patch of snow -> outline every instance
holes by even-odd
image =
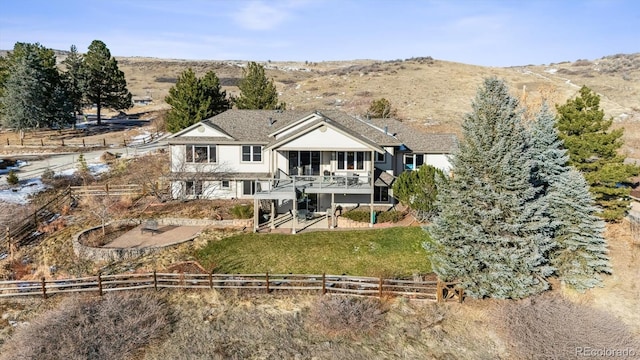
[[[102,163],[88,163],[87,165],[89,169],[90,174],[94,176],[104,173],[109,171],[109,165]],[[74,168],[72,168],[56,172],[55,171],[55,176],[70,176],[74,174],[78,170],[75,166]]]
[[[147,131],[144,132],[131,138],[131,142],[129,143],[130,145],[141,144],[145,143],[148,139],[151,139],[151,133]]]
[[[14,166],[10,166],[4,169],[0,169],[0,174],[6,174],[10,172],[12,170],[17,170],[21,167],[23,167],[29,164],[27,161],[19,160],[17,160]]]
[[[36,194],[47,189],[47,186],[43,184],[39,178],[37,179],[32,179],[24,183],[21,183],[19,187],[12,188],[0,190],[0,202],[4,202],[18,204],[26,204],[29,202],[28,198],[32,195]]]
[[[90,173],[95,176],[109,171],[109,167],[107,164],[101,163],[93,163],[91,164],[87,164],[89,168]]]
[[[549,68],[551,69],[546,69],[543,71],[551,74],[555,74],[557,71],[557,69],[555,68]]]

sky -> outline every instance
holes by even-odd
[[[10,50],[16,42],[39,43],[49,48],[67,50],[74,44],[80,52],[86,52],[91,40],[103,40],[114,56],[136,56],[183,59],[275,61],[322,61],[363,59],[390,60],[429,56],[435,59],[487,66],[509,66],[546,64],[583,59],[593,60],[609,55],[640,52],[640,1],[634,0],[386,0],[35,0],[0,0],[0,49]]]

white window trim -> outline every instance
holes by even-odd
[[[336,151],[336,170],[343,171],[362,171],[366,170],[367,166],[367,152],[361,151]],[[352,152],[354,153],[353,162],[353,169],[348,169],[348,163],[349,165],[347,153]],[[357,168],[358,160],[358,153],[362,153],[362,168]],[[342,153],[344,159],[342,163],[343,168],[340,168],[339,154]]]
[[[189,164],[202,164],[209,163],[213,164],[217,163],[218,154],[217,153],[217,145],[208,145],[190,144],[186,144],[185,147],[185,162]],[[207,147],[207,162],[196,162],[195,149],[197,147]],[[211,161],[211,148],[215,148],[215,153],[216,155],[214,161]],[[191,161],[188,161],[188,153],[190,147],[191,149]]]
[[[240,162],[243,163],[263,163],[264,161],[264,156],[263,152],[264,148],[262,145],[241,145],[240,158]],[[249,155],[250,153],[250,160],[248,161],[243,160],[244,150],[244,146],[248,146],[250,150]],[[259,147],[260,149],[260,161],[256,161],[254,159],[253,161],[255,152],[254,151],[254,147]]]

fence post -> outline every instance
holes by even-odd
[[[9,138],[6,139],[7,145],[8,147],[10,145]]]
[[[85,143],[85,139],[83,137],[82,142],[83,147],[86,147]]]
[[[210,289],[213,289],[213,281],[212,277],[214,270],[212,269],[209,273],[209,285]]]
[[[379,298],[382,298],[383,288],[383,281],[382,277],[379,277],[379,282],[378,286],[379,294],[378,293]]]
[[[270,292],[269,285],[269,274],[270,273],[266,272],[266,290],[268,294]]]
[[[46,286],[46,282],[45,277],[42,277],[41,280],[41,284],[42,294],[44,299],[47,299]]]
[[[106,138],[103,138],[103,147],[106,147]]]
[[[443,300],[443,284],[439,278],[437,281],[436,294],[436,298],[437,302],[442,302]]]
[[[106,184],[105,185],[105,190],[107,197],[109,194],[109,187],[108,183]]]
[[[155,269],[153,272],[153,276],[154,290],[157,291],[157,274]]]
[[[326,273],[323,272],[322,277],[322,295],[325,295],[326,293]]]
[[[98,288],[100,297],[101,296],[103,296],[103,290],[102,283],[101,274],[99,271],[97,276],[98,284]]]
[[[126,139],[123,139],[123,140],[124,147],[128,146],[126,144]]]
[[[458,299],[459,303],[462,303],[463,301],[464,293],[464,289],[460,287],[457,289],[458,297],[459,297]]]
[[[40,140],[42,148],[44,146],[43,139],[42,138]]]
[[[64,139],[61,139],[61,146],[64,147],[65,146],[64,141]]]
[[[21,137],[20,142],[21,146],[24,146],[24,139],[22,138]]]

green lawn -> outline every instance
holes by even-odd
[[[417,273],[430,273],[431,269],[426,253],[420,244],[429,237],[420,227],[396,227],[386,229],[372,230],[311,232],[294,235],[280,234],[246,234],[234,236],[211,242],[195,254],[198,261],[207,268],[215,267],[217,273],[269,273],[340,274],[393,277],[407,276]]]

